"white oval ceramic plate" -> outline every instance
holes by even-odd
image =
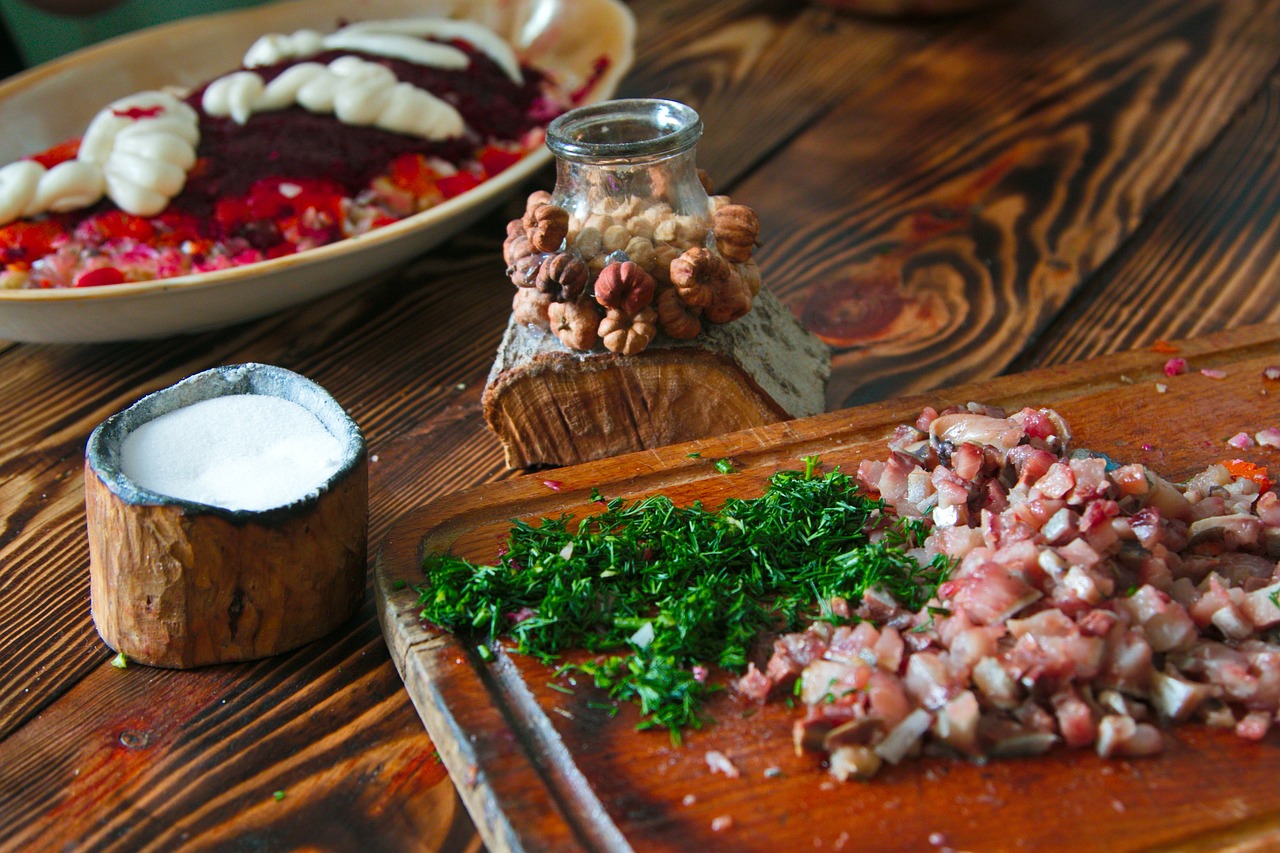
[[[81,135],[95,113],[112,100],[137,91],[165,86],[191,87],[238,66],[244,52],[257,36],[270,32],[291,32],[302,27],[334,29],[340,22],[431,15],[479,20],[506,36],[526,62],[553,74],[568,92],[588,81],[602,56],[609,64],[585,102],[611,97],[633,58],[634,19],[617,0],[294,0],[241,11],[194,18],[146,30],[77,52],[0,83],[0,165]],[[81,289],[0,290],[0,339],[33,342],[79,343],[150,338],[207,329],[258,317],[322,296],[391,268],[453,236],[493,207],[551,158],[545,147],[463,195],[396,223],[353,238],[297,254],[229,270],[158,280]]]

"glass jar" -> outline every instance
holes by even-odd
[[[594,274],[613,261],[629,260],[652,272],[665,269],[675,257],[691,247],[714,247],[712,202],[698,175],[694,149],[702,134],[703,124],[695,109],[677,102],[657,99],[630,99],[604,102],[576,109],[556,118],[547,129],[547,146],[557,156],[557,176],[551,202],[569,213],[569,228],[564,249],[581,257]]]

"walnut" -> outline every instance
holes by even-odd
[[[716,253],[700,246],[688,250],[670,263],[670,279],[684,301],[692,307],[706,308],[711,304],[723,282],[728,279],[732,271],[730,266]]]
[[[558,253],[547,256],[540,265],[535,278],[535,286],[537,290],[548,295],[556,302],[575,302],[582,295],[589,277],[588,267],[581,259],[566,253]]]
[[[624,261],[609,264],[602,270],[595,283],[595,298],[598,303],[608,309],[618,309],[627,314],[634,316],[651,303],[654,295],[655,285],[654,279],[644,269],[634,262]]]
[[[750,312],[752,305],[752,297],[749,287],[744,281],[736,268],[731,268],[729,277],[720,284],[710,305],[705,308],[704,316],[709,322],[721,324],[736,320]]]
[[[523,219],[525,230],[534,249],[541,252],[552,252],[560,249],[568,233],[569,215],[564,209],[552,204],[541,204],[527,211]]]
[[[522,231],[515,236],[509,235],[503,244],[503,258],[508,267],[512,265],[520,258],[527,256],[533,252],[532,245]]]
[[[656,335],[656,314],[653,308],[646,307],[634,315],[615,309],[610,309],[599,325],[599,335],[606,348],[613,352],[629,355],[634,355],[644,350]]]
[[[565,346],[577,350],[591,350],[598,341],[599,314],[593,303],[588,299],[584,298],[574,302],[552,302],[548,308],[550,329]]]
[[[552,194],[544,190],[537,190],[529,195],[526,204],[526,212],[542,204],[547,204],[551,202]]]
[[[717,248],[723,257],[733,263],[744,263],[750,260],[759,235],[759,220],[754,211],[745,205],[728,204],[715,211],[713,231]]]
[[[513,303],[513,317],[516,323],[534,326],[548,331],[550,325],[548,309],[554,303],[552,297],[533,288],[518,288]]]
[[[533,286],[537,270],[543,260],[543,254],[534,252],[527,238],[521,235],[505,240],[503,249],[504,259],[508,265],[506,271],[513,283],[520,287],[528,287]]]
[[[663,332],[673,338],[685,340],[695,338],[701,331],[701,323],[698,315],[702,309],[692,308],[685,304],[674,287],[666,287],[659,290],[655,300],[657,320]]]
[[[524,226],[522,219],[514,219],[507,222],[506,239],[510,240],[518,236],[524,236],[526,232]]]
[[[532,253],[526,256],[517,259],[507,270],[508,274],[515,285],[521,288],[530,288],[535,286],[538,271],[546,255],[539,253]]]

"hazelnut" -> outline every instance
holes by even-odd
[[[606,198],[601,206],[601,211],[609,216],[617,222],[622,222],[634,216],[640,205],[640,200],[633,196],[629,196],[624,199],[614,197]]]
[[[624,250],[631,237],[629,230],[624,225],[613,225],[602,233],[603,252],[607,253]]]
[[[672,244],[676,243],[678,235],[678,227],[674,218],[670,217],[664,217],[656,222],[654,226],[653,237],[654,241],[663,243]]]
[[[600,230],[590,225],[585,225],[576,235],[573,240],[574,244],[582,256],[589,258],[600,254],[603,247],[603,239]]]
[[[652,273],[657,261],[657,254],[651,241],[645,238],[636,236],[630,239],[623,250],[627,257],[647,271]]]
[[[594,228],[602,234],[615,224],[617,224],[611,216],[599,213],[593,213],[587,217],[584,223],[584,228]]]
[[[671,262],[681,255],[680,250],[670,245],[663,244],[654,246],[656,260],[654,266],[650,271],[658,282],[664,284],[671,284],[670,271]]]
[[[703,245],[708,229],[703,221],[697,217],[682,215],[675,218],[676,232],[676,243],[686,248]]]
[[[651,241],[654,235],[654,224],[652,220],[646,216],[642,215],[637,215],[627,219],[626,226],[629,232],[635,237],[641,237]]]

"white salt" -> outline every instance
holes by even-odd
[[[259,511],[281,506],[303,497],[327,481],[342,464],[343,447],[314,414],[294,402],[267,395],[228,395],[205,400],[163,415],[136,428],[125,439],[121,448],[121,472],[139,486],[163,495],[229,509]]]

